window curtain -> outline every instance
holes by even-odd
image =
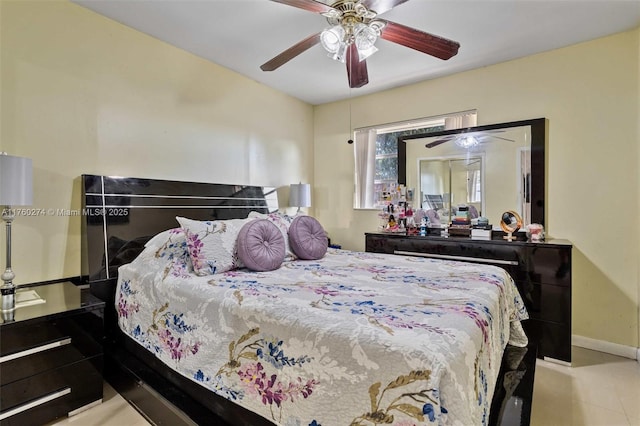
[[[356,131],[354,147],[355,169],[355,185],[354,208],[372,208],[374,204],[375,158],[377,133],[375,129]]]
[[[477,113],[467,113],[465,114],[458,114],[449,116],[445,118],[445,130],[459,129],[477,126]]]

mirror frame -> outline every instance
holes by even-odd
[[[531,201],[531,223],[545,224],[545,151],[547,128],[547,122],[546,118],[538,118],[536,119],[526,120],[479,126],[467,128],[434,132],[415,134],[398,138],[398,183],[406,186],[406,141],[416,139],[420,139],[430,137],[438,137],[471,132],[484,131],[514,127],[531,126],[531,177],[530,181]]]

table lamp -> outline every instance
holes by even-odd
[[[13,282],[15,275],[11,268],[11,225],[16,215],[13,206],[20,206],[31,205],[33,196],[32,173],[32,160],[20,157],[7,155],[4,151],[0,156],[0,208],[2,208],[2,218],[6,224],[6,268],[0,278],[5,282],[0,286],[1,300],[1,311],[3,319],[9,321],[14,320],[15,306],[15,286]]]
[[[290,184],[290,194],[289,203],[291,207],[298,207],[296,214],[300,213],[300,207],[311,207],[310,184],[304,184],[300,183],[298,184]]]

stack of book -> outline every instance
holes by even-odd
[[[489,221],[485,218],[482,217],[478,219],[477,223],[472,226],[471,234],[471,238],[474,239],[490,240],[492,236],[492,226],[487,222]]]
[[[471,224],[470,213],[467,206],[460,206],[455,210],[455,215],[452,219],[451,224],[449,227],[449,235],[456,236],[469,236],[471,232]]]

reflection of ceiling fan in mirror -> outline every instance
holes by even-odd
[[[321,32],[309,36],[273,58],[261,66],[262,71],[273,71],[310,48],[319,43],[328,51],[331,58],[346,63],[349,86],[354,89],[368,84],[368,77],[366,58],[377,51],[375,44],[378,37],[419,51],[441,59],[446,60],[457,54],[460,43],[390,21],[376,18],[377,16],[409,0],[337,0],[330,5],[314,0],[270,0],[324,15],[330,26]]]
[[[488,130],[484,131],[462,133],[446,136],[445,136],[435,141],[425,144],[425,148],[433,148],[437,146],[450,141],[454,141],[455,144],[462,148],[467,149],[473,148],[492,139],[504,140],[505,141],[514,142],[514,140],[494,135],[497,133],[501,133],[505,131],[501,130]]]

